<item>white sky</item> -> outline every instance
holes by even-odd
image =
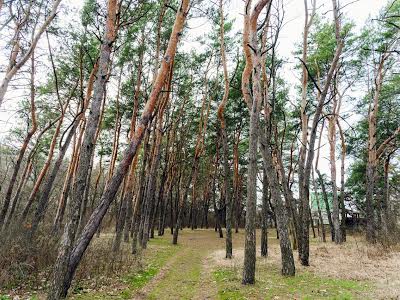
[[[284,0],[285,16],[284,26],[281,32],[278,47],[279,56],[286,58],[289,62],[285,67],[283,75],[292,87],[299,84],[299,72],[293,69],[294,58],[293,53],[296,43],[298,44],[301,40],[304,23],[304,4],[302,0]],[[358,28],[364,25],[367,18],[371,15],[376,15],[378,12],[388,1],[384,0],[341,0],[340,5],[345,7],[342,11],[347,18],[353,20]],[[6,101],[0,109],[0,141],[17,121],[14,114],[16,97],[10,87],[6,97]],[[185,37],[186,41],[181,44],[179,50],[184,51],[192,48],[194,44],[189,41],[193,38],[202,35],[210,29],[209,25],[205,19],[195,19],[188,22],[190,30],[188,34],[191,37]],[[230,1],[225,1],[225,12],[229,13],[229,17],[236,19],[234,30],[240,31],[242,24],[242,15],[244,0],[232,0]],[[323,13],[328,12],[327,16],[330,17],[332,4],[331,0],[317,0],[318,13]],[[323,158],[328,156],[328,147],[324,147],[321,150],[320,169],[325,173],[329,173],[329,167],[328,160]],[[72,8],[81,8],[83,4],[84,0],[63,0],[62,4]],[[5,59],[8,57],[8,53],[0,53],[0,63],[3,67]],[[65,14],[60,14],[59,18],[66,18]],[[4,75],[0,73],[1,79]],[[69,14],[67,18],[72,18]],[[294,97],[293,101],[297,101]],[[217,1],[212,2],[217,3]]]

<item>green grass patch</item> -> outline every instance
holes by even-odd
[[[223,300],[239,300],[246,299],[240,290],[241,286],[237,285],[233,285],[230,283],[241,281],[236,271],[229,269],[219,269],[221,270],[214,271],[213,274],[214,279],[217,283],[218,289],[218,299]]]
[[[273,299],[277,298],[282,299],[336,299],[340,300],[349,299],[365,299],[369,288],[366,282],[361,282],[349,280],[320,277],[306,271],[298,271],[295,277],[287,277],[281,276],[278,266],[268,265],[258,266],[256,280],[256,284],[245,286],[241,284],[241,275],[239,271],[228,268],[221,269],[213,272],[214,279],[217,283],[218,289],[218,299],[225,300],[231,299],[235,300],[248,299]]]
[[[172,245],[170,239],[160,238],[149,240],[148,249],[142,252],[143,257],[142,259],[144,263],[140,269],[141,270],[132,270],[132,272],[116,279],[117,280],[127,287],[115,291],[99,292],[87,292],[83,289],[78,291],[79,295],[75,295],[74,299],[82,300],[97,299],[115,299],[119,300],[124,299],[131,299],[136,291],[137,291],[146,285],[151,279],[155,277],[170,258],[174,256],[181,246]]]
[[[179,255],[169,268],[164,277],[154,287],[149,295],[148,299],[192,299],[194,295],[201,287],[200,277],[201,275],[201,262],[203,253],[196,249],[191,249],[180,254]]]

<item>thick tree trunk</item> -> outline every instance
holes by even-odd
[[[257,35],[257,20],[262,10],[269,2],[269,0],[259,0],[250,16],[251,1],[247,0],[245,4],[243,39],[243,47],[246,59],[246,64],[242,76],[242,93],[250,111],[249,148],[249,154],[248,177],[247,190],[245,236],[244,262],[242,284],[254,284],[255,280],[256,252],[256,230],[255,226],[257,193],[257,181],[258,165],[257,160],[259,116],[263,96],[263,92],[261,87],[262,55],[258,50]],[[250,86],[250,76],[252,72],[252,83],[253,97],[251,97]]]
[[[82,196],[84,193],[87,176],[91,159],[95,146],[94,142],[100,117],[100,112],[110,65],[110,57],[112,49],[116,36],[117,0],[109,0],[108,2],[106,26],[98,64],[98,70],[94,86],[93,98],[89,116],[87,120],[85,132],[81,149],[74,183],[69,206],[68,216],[60,246],[59,251],[52,278],[51,277],[48,299],[56,299],[65,298],[72,278],[72,275],[69,269],[72,250],[76,234],[79,224],[82,201]]]
[[[79,263],[93,236],[97,230],[102,220],[113,200],[123,179],[126,174],[143,138],[144,133],[155,107],[156,103],[169,71],[171,63],[174,58],[176,52],[178,40],[181,35],[189,7],[189,0],[183,0],[177,12],[169,43],[150,95],[142,114],[141,119],[133,137],[128,146],[122,159],[102,196],[99,204],[90,217],[80,237],[78,238],[72,251],[70,251],[75,234],[74,229],[77,225],[78,219],[71,214],[70,221],[71,225],[67,224],[66,229],[55,268],[55,271],[50,286],[50,292],[47,299],[54,299],[65,298],[74,274]],[[101,71],[98,78],[106,79],[107,65],[111,48],[115,33],[116,1],[110,0],[108,7],[108,14],[106,35],[102,47],[103,49],[99,64]],[[104,88],[104,82],[99,82],[95,89],[95,95],[98,89]],[[77,174],[78,178],[80,174],[79,169]],[[79,211],[79,206],[75,208]]]

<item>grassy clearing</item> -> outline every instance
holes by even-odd
[[[223,300],[262,299],[359,299],[366,299],[366,293],[369,289],[367,283],[355,281],[320,277],[306,271],[298,271],[295,277],[282,277],[278,267],[271,264],[258,265],[256,285],[250,286],[245,286],[241,284],[241,270],[234,268],[223,268],[213,272],[213,276],[218,285],[218,299]]]

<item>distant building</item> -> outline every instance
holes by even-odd
[[[319,221],[318,208],[317,198],[318,199],[321,212],[322,218],[324,225],[329,225],[328,216],[324,199],[322,193],[314,194],[316,193],[310,193],[310,200],[311,214],[314,222],[316,225]],[[346,214],[346,224],[350,225],[357,225],[363,222],[364,218],[364,214],[359,208],[355,202],[350,197],[346,197],[344,202],[345,206]],[[333,198],[332,193],[328,193],[328,202],[331,213],[333,208],[332,200]],[[339,215],[339,219],[341,220],[341,215]]]

